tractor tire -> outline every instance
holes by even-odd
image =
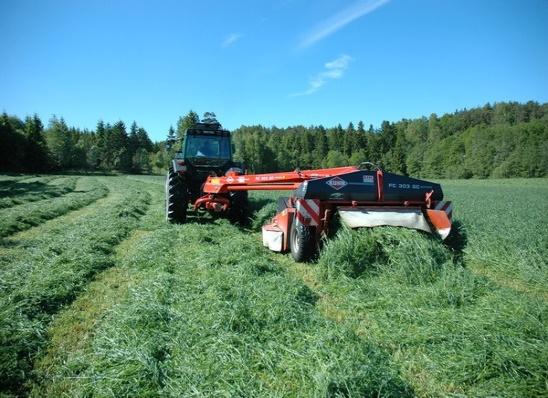
[[[236,191],[230,193],[230,200],[231,204],[227,215],[230,222],[234,224],[247,225],[249,222],[249,210],[248,191]]]
[[[165,187],[166,205],[165,207],[166,221],[172,223],[184,223],[186,219],[189,198],[186,185],[179,175],[170,167],[167,174]]]
[[[299,223],[294,219],[290,230],[289,243],[292,256],[296,262],[307,262],[315,259],[318,249],[318,245],[316,241],[316,230],[314,226],[305,226]]]

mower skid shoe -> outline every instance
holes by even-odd
[[[430,223],[442,240],[446,239],[450,233],[452,224],[451,219],[451,213],[448,213],[444,210],[434,210],[428,209],[426,212]]]

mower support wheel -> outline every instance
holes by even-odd
[[[301,224],[295,219],[292,223],[290,231],[289,242],[291,253],[295,261],[300,262],[307,262],[312,260],[317,256],[318,245],[316,241],[316,229],[312,226],[305,226]]]

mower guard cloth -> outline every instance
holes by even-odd
[[[339,207],[338,209],[342,222],[350,228],[388,226],[394,226],[420,230],[430,233],[433,232],[425,217],[421,209],[416,208],[364,207],[360,206],[358,207]]]
[[[266,225],[262,227],[262,234],[263,246],[267,247],[271,250],[277,252],[282,252],[283,248],[283,234],[282,230],[276,227],[270,225]]]

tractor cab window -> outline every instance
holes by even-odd
[[[199,157],[214,159],[230,159],[231,156],[230,151],[230,138],[221,136],[197,135],[189,135],[186,137],[185,152],[185,157],[190,158],[201,158]]]

